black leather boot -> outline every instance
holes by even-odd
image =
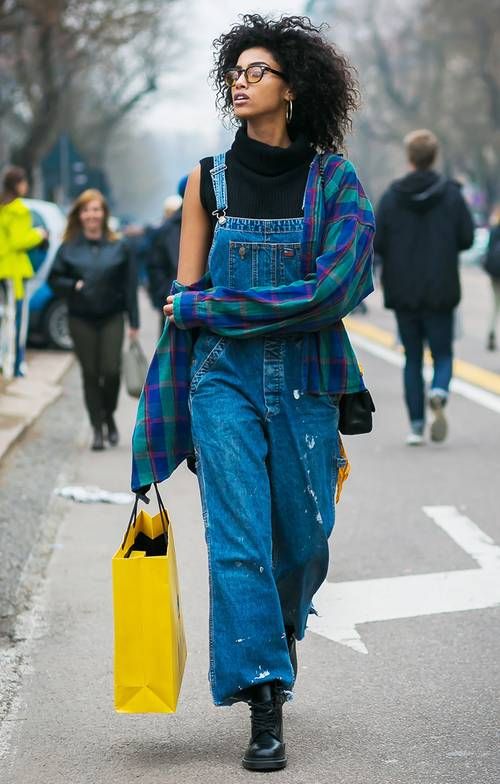
[[[107,434],[107,438],[111,446],[116,446],[119,441],[119,435],[115,421],[113,415],[106,416]]]
[[[290,659],[295,678],[297,677],[298,667],[298,663],[296,645],[296,638],[293,629],[290,627],[285,627],[288,647]]]
[[[243,767],[249,770],[260,771],[274,771],[286,767],[287,761],[283,739],[282,708],[284,700],[283,691],[274,683],[267,683],[260,686],[255,686],[248,690],[251,715],[251,737],[250,742],[242,761]]]
[[[91,447],[92,451],[100,451],[105,448],[102,427],[98,426],[93,428],[93,441]]]

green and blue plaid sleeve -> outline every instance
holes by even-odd
[[[219,334],[235,337],[247,337],[270,333],[315,332],[331,327],[345,316],[373,290],[372,270],[373,242],[375,223],[372,207],[366,196],[352,164],[335,156],[334,164],[326,167],[324,182],[324,209],[322,251],[316,259],[316,272],[290,285],[269,288],[263,287],[240,291],[219,287],[203,291],[182,292],[174,298],[174,316],[176,325],[185,329],[203,326]],[[314,182],[306,193],[305,215],[317,221],[318,184]]]

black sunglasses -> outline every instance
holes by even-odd
[[[224,72],[224,78],[228,87],[234,86],[243,73],[248,84],[260,82],[266,72],[272,73],[286,80],[285,74],[263,63],[252,63],[246,69],[240,66],[236,66],[228,69]]]

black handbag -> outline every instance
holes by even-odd
[[[341,433],[345,435],[350,435],[363,434],[371,432],[373,425],[373,413],[376,409],[373,400],[369,391],[366,389],[361,391],[342,395],[339,404],[339,421],[338,428]]]

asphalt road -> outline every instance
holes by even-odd
[[[239,760],[248,738],[247,707],[213,708],[207,682],[207,579],[205,546],[195,477],[182,467],[163,487],[175,532],[189,654],[177,715],[127,716],[114,714],[112,699],[112,628],[110,562],[127,522],[129,507],[98,504],[83,505],[44,494],[45,548],[53,551],[45,576],[31,581],[35,593],[31,606],[19,617],[13,643],[2,650],[2,688],[10,707],[0,730],[0,781],[10,784],[104,784],[248,781],[254,775],[241,769]],[[312,630],[299,648],[299,678],[294,701],[284,707],[289,766],[273,779],[298,784],[496,784],[500,779],[499,663],[500,659],[499,607],[420,613],[421,596],[416,588],[411,597],[415,609],[408,616],[362,623],[357,627],[367,654]],[[423,507],[451,506],[500,546],[500,517],[498,512],[499,414],[457,394],[450,403],[451,438],[444,444],[412,449],[405,446],[406,422],[402,403],[400,369],[367,352],[358,352],[377,403],[376,428],[371,436],[350,438],[346,443],[353,469],[337,511],[329,582],[352,584],[360,597],[386,577],[390,599],[407,590],[405,577],[460,572],[465,577],[480,570],[477,560],[430,518]],[[88,434],[82,412],[78,417],[60,401],[53,408],[75,428],[74,447],[62,469],[73,483],[126,492],[129,478],[128,441],[136,403],[122,394],[119,417],[123,438],[119,448],[95,455],[86,449]],[[425,601],[439,609],[441,596],[430,589]],[[45,485],[53,487],[66,479],[49,472]],[[493,544],[483,537],[482,546],[495,555]],[[67,379],[75,400],[74,379]]]

